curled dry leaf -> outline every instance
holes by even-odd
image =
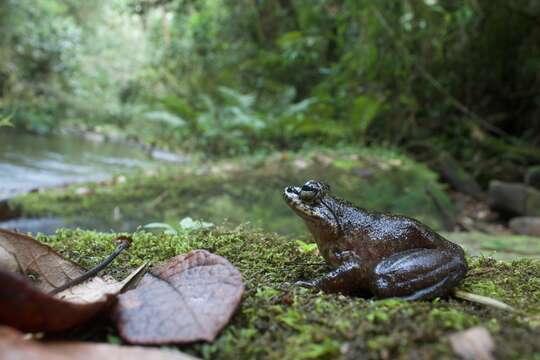
[[[204,250],[196,250],[186,254],[174,257],[164,264],[156,267],[146,274],[137,288],[120,295],[116,310],[116,321],[121,337],[128,342],[138,344],[188,343],[202,340],[212,341],[231,318],[240,302],[244,291],[244,286],[240,272],[224,258],[210,253]]]
[[[36,359],[59,360],[76,360],[80,359],[89,360],[115,359],[118,360],[196,360],[196,358],[177,351],[162,350],[137,347],[118,346],[106,344],[75,342],[52,342],[42,343],[30,340],[25,340],[21,333],[6,327],[0,327],[0,352],[3,360],[17,360],[21,359],[32,360]]]
[[[38,242],[32,238],[24,235],[0,229],[0,248],[10,256],[5,256],[8,260],[15,261],[17,269],[21,274],[10,271],[6,265],[0,267],[0,323],[9,325],[28,332],[41,331],[60,331],[69,329],[82,324],[96,316],[101,311],[113,304],[119,292],[123,289],[144,270],[144,264],[120,283],[112,279],[95,277],[53,296],[49,292],[78,277],[84,274],[84,270],[74,263],[63,258],[51,248]],[[28,280],[23,274],[30,277],[32,281]]]
[[[81,276],[85,270],[78,265],[64,258],[48,246],[40,243],[31,237],[18,233],[0,229],[0,247],[5,255],[6,260],[10,254],[10,258],[0,266],[0,268],[6,268],[15,269],[13,265],[7,266],[7,261],[15,262],[17,271],[32,278],[33,285],[43,291],[48,292],[75,278]]]

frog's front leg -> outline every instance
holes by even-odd
[[[328,293],[342,293],[347,295],[359,293],[368,288],[368,280],[367,273],[362,266],[362,262],[352,251],[343,251],[334,255],[339,260],[344,262],[334,270],[318,279],[310,281],[301,281],[295,284],[308,287],[316,287]]]
[[[394,254],[380,261],[375,267],[370,277],[370,289],[375,296],[380,298],[397,297],[409,300],[429,299],[440,296],[444,296],[463,279],[467,270],[467,266],[463,252],[453,252],[437,249],[414,249]]]

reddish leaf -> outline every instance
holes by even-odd
[[[88,283],[84,283],[60,293],[55,297],[36,288],[23,276],[0,269],[0,322],[17,328],[23,331],[33,332],[38,331],[60,331],[69,329],[82,324],[93,318],[96,314],[110,306],[116,299],[117,295],[127,283],[144,268],[140,267],[122,282],[107,283],[99,278],[99,287],[94,287],[95,279],[89,281],[91,285],[88,289]]]
[[[174,257],[167,263],[153,269],[150,273],[146,274],[137,288],[119,296],[119,301],[116,308],[116,321],[121,337],[130,343],[146,344],[187,343],[201,340],[212,341],[220,331],[230,320],[241,300],[244,288],[240,272],[225,259],[204,250],[196,250],[187,254]]]
[[[173,351],[143,348],[130,346],[130,347],[105,344],[77,342],[52,342],[42,343],[30,340],[23,339],[22,334],[10,328],[0,327],[0,353],[3,360],[17,360],[21,359],[30,360],[38,359],[57,360],[76,360],[80,359],[89,360],[115,359],[118,360],[196,360],[196,358],[177,351]]]
[[[24,331],[60,331],[69,329],[82,324],[91,319],[99,312],[113,304],[118,293],[136,276],[143,270],[144,266],[138,269],[122,282],[118,282],[113,279],[104,279],[95,277],[53,296],[48,292],[81,275],[85,272],[77,265],[63,258],[49,247],[40,243],[28,236],[0,229],[0,247],[3,251],[3,265],[0,270],[0,323],[10,325]],[[32,282],[22,275],[12,272],[15,268],[24,274],[32,277]]]

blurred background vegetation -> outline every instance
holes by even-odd
[[[201,151],[209,155],[226,156],[278,149],[296,149],[314,145],[339,146],[374,144],[400,148],[421,159],[443,151],[451,154],[481,181],[494,176],[506,178],[518,175],[520,168],[540,160],[540,2],[533,0],[213,0],[48,0],[34,1],[0,0],[0,119],[7,119],[17,127],[42,134],[68,127],[117,135],[170,150]]]

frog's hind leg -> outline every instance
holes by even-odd
[[[370,288],[374,295],[379,298],[396,297],[412,300],[428,299],[440,296],[444,296],[464,278],[467,268],[465,260],[462,254],[436,249],[414,249],[394,254],[379,262],[374,269],[370,279]]]

